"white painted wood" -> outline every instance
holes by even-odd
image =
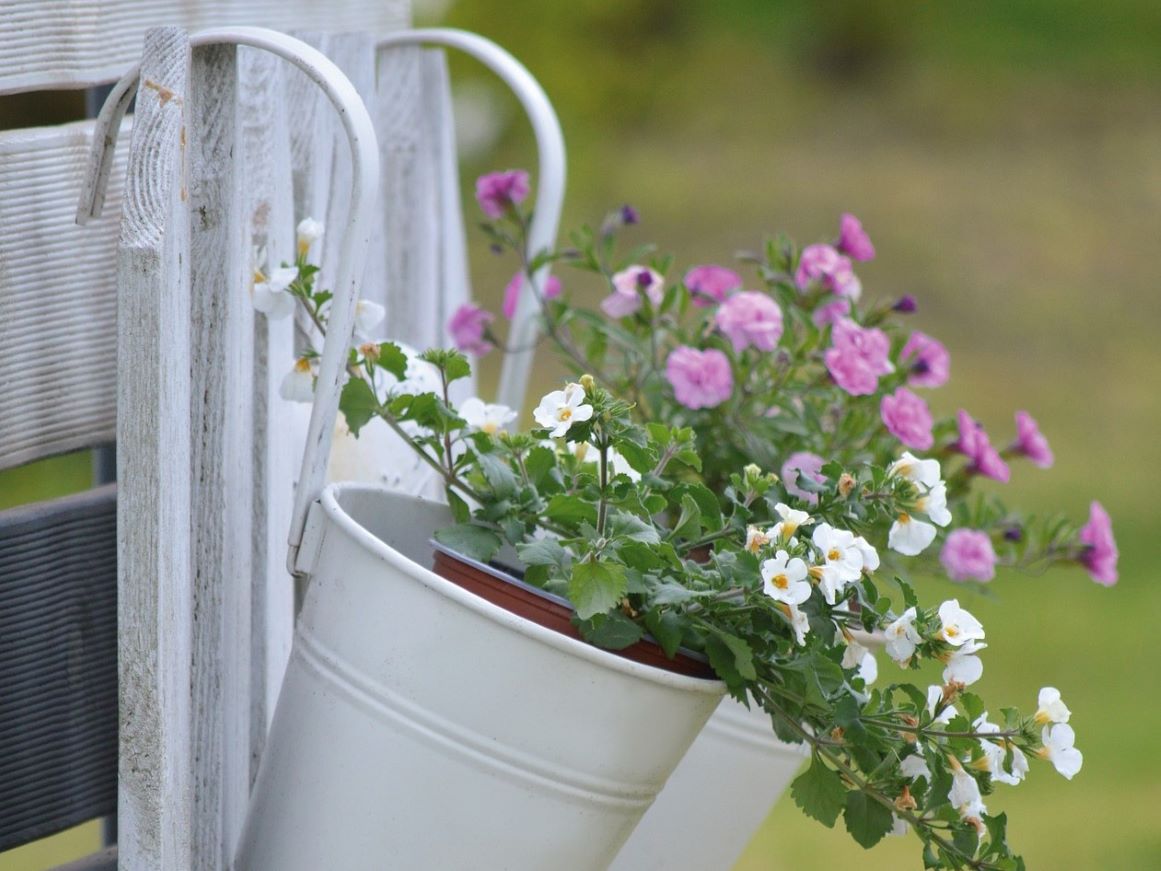
[[[118,219],[116,210],[87,229],[75,226],[74,214],[93,134],[92,121],[54,127],[0,132],[0,384],[0,469],[43,457],[114,440],[116,423],[116,246]],[[124,174],[124,159],[110,164],[109,199],[119,206]]]
[[[382,33],[407,26],[410,19],[410,0],[267,0],[38,0],[0,0],[0,93],[51,88],[83,87],[115,79],[140,56],[143,35],[148,28],[163,25],[176,25],[191,29],[237,25],[260,25],[280,30],[309,29]]]
[[[285,566],[285,541],[291,518],[293,483],[303,446],[290,423],[291,406],[279,396],[280,381],[293,363],[293,324],[291,320],[271,321],[257,315],[254,322],[253,381],[254,385],[252,566],[253,578],[251,609],[251,693],[252,699],[250,780],[254,777],[289,654],[293,624],[293,584]],[[243,46],[239,51],[239,111],[241,140],[243,215],[250,248],[264,250],[267,263],[274,266],[294,259],[294,218],[285,76],[291,68],[269,53]]]
[[[241,148],[238,120],[236,49],[233,45],[213,45],[193,50],[186,146],[192,227],[190,248],[192,489],[190,515],[193,551],[192,741],[195,761],[192,848],[195,871],[220,871],[228,866],[243,820],[250,787],[251,750],[250,697],[253,466],[251,437],[253,430],[254,311],[247,292],[250,283],[249,254],[241,208],[243,176],[237,156]]]
[[[119,308],[118,319],[118,529],[120,708],[119,862],[122,869],[192,869],[191,651],[189,355],[189,217],[185,170],[185,132],[189,77],[189,45],[183,33],[174,27],[152,31],[146,38],[128,168],[118,259]]]
[[[532,254],[554,246],[563,202],[565,179],[565,154],[563,138],[558,119],[544,91],[524,66],[510,54],[489,40],[472,33],[451,29],[417,29],[388,35],[379,42],[387,57],[404,46],[431,44],[457,48],[481,61],[509,85],[523,106],[533,127],[538,149],[538,168],[533,220],[529,229],[528,250]],[[538,333],[538,296],[551,271],[546,265],[533,276],[532,288],[526,286],[520,296],[509,334],[509,342],[516,349],[506,354],[503,362],[497,398],[499,402],[517,409],[523,404]]]

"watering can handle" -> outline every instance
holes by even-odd
[[[456,48],[477,59],[501,78],[515,93],[531,122],[538,147],[538,169],[537,192],[528,239],[528,254],[533,255],[555,244],[564,197],[566,168],[565,146],[559,120],[545,92],[526,68],[509,53],[488,39],[463,30],[434,28],[395,32],[381,39],[377,45],[381,48],[428,44]],[[497,402],[519,409],[524,403],[537,335],[538,299],[550,275],[550,265],[545,265],[534,274],[530,293],[527,281],[523,281],[509,335],[509,343],[513,348],[504,357],[497,395]]]
[[[371,119],[354,86],[335,64],[317,50],[294,38],[266,28],[233,27],[205,30],[190,36],[191,47],[232,43],[266,50],[294,64],[320,87],[337,110],[351,147],[353,172],[350,208],[343,234],[325,344],[320,363],[301,471],[296,491],[289,540],[288,566],[293,574],[308,508],[318,498],[324,485],[326,468],[355,318],[355,304],[371,240],[371,218],[379,187],[379,149]],[[118,128],[132,97],[141,70],[135,66],[114,85],[94,125],[93,149],[76,220],[82,224],[101,214]]]

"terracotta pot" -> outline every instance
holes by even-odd
[[[434,573],[511,612],[568,637],[583,640],[572,622],[574,611],[566,600],[525,583],[517,577],[514,570],[499,565],[485,565],[435,543]],[[705,657],[684,650],[671,660],[656,642],[649,636],[628,647],[607,652],[641,663],[680,674],[715,680],[716,676]]]
[[[310,577],[289,663],[255,785],[235,867],[241,871],[378,871],[383,868],[605,871],[725,693],[723,684],[645,665],[591,646],[510,611],[428,570],[433,531],[451,521],[447,507],[371,487],[331,484],[310,510],[298,564]]]

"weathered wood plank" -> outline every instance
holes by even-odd
[[[128,164],[118,260],[119,307],[118,318],[119,377],[118,414],[119,642],[120,681],[119,848],[122,868],[167,871],[192,868],[191,687],[190,468],[189,219],[185,148],[191,54],[185,33],[176,28],[161,28],[147,34]]]
[[[297,436],[290,419],[291,408],[279,395],[279,384],[293,362],[293,322],[289,319],[274,322],[258,315],[254,321],[253,381],[254,385],[253,443],[252,448],[253,478],[251,641],[251,782],[255,774],[288,657],[293,627],[293,583],[285,567],[286,535],[290,525],[293,485],[306,428]],[[288,114],[284,102],[287,65],[269,53],[244,47],[239,49],[239,109],[243,174],[243,217],[251,250],[264,250],[266,262],[274,266],[293,260],[294,205],[290,163]]]
[[[245,291],[249,286],[249,245],[243,257],[242,176],[236,155],[239,149],[236,46],[216,45],[193,49],[186,146],[189,176],[191,333],[190,343],[191,427],[192,618],[192,751],[194,759],[192,848],[195,871],[216,871],[228,867],[244,816],[250,782],[250,682],[252,482],[251,439],[253,420],[253,308]]]
[[[109,183],[110,213],[82,229],[73,219],[93,134],[92,121],[54,127],[0,132],[0,384],[0,469],[113,440],[116,421],[116,245],[119,207],[124,175],[124,153],[114,162]],[[127,143],[128,127],[121,133]]]
[[[323,4],[315,0],[200,0],[196,3],[181,0],[45,0],[0,0],[0,93],[51,88],[82,87],[113,80],[139,58],[143,35],[149,27],[174,24],[191,30],[229,25],[258,25],[284,31],[303,29],[380,33],[405,27],[410,19],[410,0],[332,0]]]
[[[0,512],[0,747],[0,852],[114,811],[117,797],[117,634],[116,487],[106,486],[83,494]]]

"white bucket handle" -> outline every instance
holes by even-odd
[[[354,86],[335,64],[317,50],[295,38],[266,28],[232,27],[203,30],[190,36],[191,47],[232,43],[266,50],[294,64],[320,87],[337,110],[351,147],[353,172],[350,208],[339,254],[338,273],[329,316],[329,328],[322,354],[289,535],[288,567],[293,574],[308,510],[322,492],[350,341],[353,334],[356,299],[370,245],[372,208],[379,190],[379,149],[371,119]],[[93,147],[76,220],[83,224],[101,212],[119,126],[132,97],[141,69],[136,65],[116,83],[102,108],[95,125]]]
[[[483,63],[508,85],[522,105],[532,125],[538,149],[537,193],[528,238],[528,254],[534,254],[555,244],[565,191],[566,162],[564,141],[558,117],[542,87],[526,68],[515,57],[493,42],[476,34],[456,29],[433,28],[394,32],[379,40],[380,49],[409,45],[434,44],[459,49]],[[509,334],[509,343],[514,347],[504,356],[496,400],[517,410],[524,404],[537,334],[538,299],[552,270],[547,264],[534,274],[530,292],[528,282],[523,279]]]

